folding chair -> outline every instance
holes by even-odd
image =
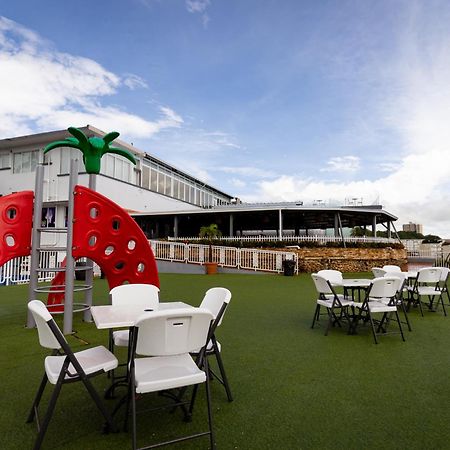
[[[450,275],[450,269],[447,267],[435,267],[441,270],[440,280],[439,282],[439,286],[438,286],[441,292],[442,298],[446,293],[448,303],[447,303],[449,307],[450,305],[450,297],[448,287],[448,283]]]
[[[435,312],[440,301],[445,317],[447,315],[443,299],[443,294],[445,291],[441,289],[441,282],[442,284],[441,276],[442,272],[441,268],[435,267],[425,268],[419,270],[413,287],[412,296],[412,300],[414,304],[418,304],[423,317],[422,297],[428,297],[428,302],[427,306],[430,311]],[[436,307],[435,304],[435,299],[437,298]]]
[[[404,293],[407,293],[409,299],[410,295],[410,291],[407,285],[407,275],[403,272],[394,271],[388,272],[383,277],[390,278],[398,278],[397,287],[397,293],[395,298],[395,302],[396,306],[401,308],[405,318],[405,322],[407,326],[409,331],[412,331],[405,304],[404,297]],[[386,298],[379,300],[387,305],[391,302],[392,299]]]
[[[399,284],[399,277],[383,277],[373,279],[372,283],[367,291],[363,304],[354,303],[360,311],[358,316],[353,325],[352,332],[356,330],[357,325],[359,321],[365,315],[370,321],[375,344],[378,344],[377,336],[381,333],[387,334],[387,328],[391,320],[391,314],[395,315],[401,336],[403,341],[405,340],[397,308],[397,299],[396,297]],[[383,313],[381,320],[375,320],[373,316],[378,313]],[[377,329],[374,328],[377,323]]]
[[[384,277],[384,276],[387,272],[385,269],[377,267],[373,267],[371,270],[373,274],[374,278]]]
[[[328,333],[330,328],[336,324],[341,326],[342,316],[350,322],[350,318],[348,314],[348,307],[353,305],[353,301],[346,298],[342,295],[336,293],[330,281],[317,274],[311,274],[312,278],[319,296],[316,302],[316,307],[311,328],[314,328],[315,323],[320,319],[320,310],[321,306],[325,307],[328,315],[328,323],[325,332],[325,337]],[[339,317],[335,314],[339,311]]]
[[[147,284],[127,284],[115,287],[109,292],[111,304],[118,306],[142,306],[142,308],[157,309],[159,302],[159,288],[153,285]],[[112,331],[110,335],[110,351],[114,352],[114,346],[127,347],[129,346],[129,329],[123,330]]]
[[[318,275],[324,278],[328,281],[333,285],[337,286],[342,285],[343,279],[343,277],[342,272],[332,269],[325,269],[317,272],[317,276]]]
[[[28,308],[33,316],[37,326],[40,344],[46,348],[53,349],[52,355],[45,358],[45,372],[28,417],[27,423],[31,422],[36,418],[39,432],[34,446],[35,450],[40,448],[46,432],[63,384],[81,381],[84,385],[106,421],[105,431],[114,431],[114,426],[111,415],[105,407],[100,397],[90,382],[89,378],[114,369],[118,364],[117,358],[103,346],[96,347],[73,353],[62,333],[44,304],[38,300],[33,300],[28,303]],[[38,408],[48,380],[55,386],[44,419],[40,424],[38,413]]]
[[[136,395],[154,392],[163,392],[165,397],[173,398],[174,402],[164,406],[170,408],[181,405],[186,421],[191,417],[194,400],[194,394],[190,402],[182,401],[179,394],[167,392],[174,390],[183,390],[187,386],[194,386],[205,382],[209,429],[207,432],[202,432],[143,447],[147,449],[208,435],[209,435],[211,448],[215,449],[215,444],[212,423],[212,415],[209,382],[209,377],[205,376],[208,371],[208,360],[204,355],[213,316],[208,310],[197,308],[182,308],[148,313],[141,316],[137,321],[133,330],[133,343],[132,356],[130,361],[129,390],[127,398],[127,403],[125,424],[127,423],[129,410],[131,402],[132,428],[132,446],[133,450],[137,449],[136,410]],[[190,353],[198,348],[202,348],[200,355],[204,369],[199,368]],[[185,408],[189,403],[189,411]]]
[[[206,349],[206,358],[213,355],[215,356],[220,373],[220,377],[214,372],[210,365],[208,374],[218,380],[225,388],[227,396],[229,402],[233,401],[233,399],[231,391],[221,355],[221,344],[217,340],[215,334],[216,328],[221,325],[225,311],[228,306],[232,296],[231,292],[227,289],[222,287],[214,287],[207,291],[200,305],[200,308],[209,310],[213,314],[214,320],[213,324],[211,325],[210,336]],[[200,349],[197,349],[197,351],[192,353],[194,357],[198,356]]]
[[[401,272],[401,267],[397,265],[384,265],[382,269],[386,271],[387,272]]]

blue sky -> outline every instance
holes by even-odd
[[[322,200],[325,204],[343,204],[348,198],[362,198],[365,203],[381,202],[387,210],[399,216],[399,225],[411,221],[425,224],[425,232],[450,237],[449,179],[450,175],[450,5],[449,1],[379,0],[330,1],[272,0],[126,0],[64,2],[17,0],[0,5],[0,138],[89,124],[106,131],[119,130],[123,139],[191,173],[226,192],[248,201]]]

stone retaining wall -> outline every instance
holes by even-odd
[[[298,249],[286,248],[286,251],[293,251],[297,253],[298,257],[299,272],[306,272],[310,273],[325,269],[332,269],[339,270],[343,272],[359,272],[370,271],[372,267],[382,267],[388,264],[401,266],[402,270],[407,270],[407,253],[405,249],[380,248],[339,248],[315,247],[313,248],[302,248]]]

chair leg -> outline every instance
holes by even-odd
[[[401,324],[398,312],[396,309],[395,313],[397,320],[397,321],[400,331],[402,338],[402,339],[405,343],[405,340]]]
[[[412,328],[410,324],[409,318],[407,313],[406,308],[403,301],[402,300],[401,305],[405,318],[408,328],[408,329],[411,333],[412,329]]]
[[[210,441],[210,445],[212,450],[216,449],[215,438],[214,439],[213,427],[212,410],[211,405],[210,382],[210,380],[208,376],[206,376],[206,380],[205,384],[207,403],[208,417],[209,429]],[[206,375],[208,372],[208,361],[206,357],[205,359],[205,369]],[[195,385],[196,388],[199,385]]]
[[[49,403],[47,409],[44,419],[40,427],[38,435],[34,445],[33,450],[38,450],[41,446],[47,429],[49,424],[56,405],[57,399],[61,390],[62,386],[62,381],[65,376],[60,376],[56,384],[52,395]]]
[[[136,450],[137,446],[137,439],[136,418],[136,408],[135,387],[134,372],[132,371],[130,379],[131,381],[131,386],[130,390],[132,415],[132,450]]]
[[[194,405],[198,389],[198,385],[194,385],[190,403],[188,411],[189,412],[189,416],[192,416],[193,410]],[[209,378],[207,373],[206,377]],[[206,363],[206,359],[205,357],[205,361]],[[206,369],[205,370],[206,372]]]
[[[97,407],[107,422],[105,431],[115,431],[115,426],[111,415],[105,406],[99,395],[88,378],[84,376],[81,379],[83,383],[88,391],[91,397],[94,401]]]
[[[31,423],[33,420],[36,414],[37,409],[39,405],[48,380],[46,373],[44,373],[42,380],[37,393],[34,401],[27,419],[26,423]]]
[[[313,320],[311,328],[313,329],[315,324],[319,317],[320,311],[320,306],[321,305],[317,304],[314,314]]]
[[[372,331],[375,343],[376,344],[378,344],[375,328],[371,313],[370,314],[370,310],[368,313],[370,322],[371,324]]]
[[[329,318],[325,332],[325,334],[323,335],[327,336],[332,324],[333,320],[333,315],[334,313],[333,308],[327,308],[327,311]]]
[[[214,338],[213,342],[214,352],[220,372],[222,380],[222,384],[224,385],[227,395],[228,401],[232,403],[233,399],[230,387],[221,356],[221,355],[216,342]]]

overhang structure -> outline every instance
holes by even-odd
[[[204,209],[186,211],[133,214],[134,218],[144,230],[149,238],[186,237],[197,237],[201,227],[213,223],[217,224],[224,237],[248,236],[257,235],[276,235],[280,238],[285,235],[300,236],[318,234],[318,230],[329,230],[337,237],[343,237],[345,228],[360,227],[375,232],[380,223],[387,232],[390,238],[392,231],[396,232],[393,222],[397,220],[396,216],[384,210],[381,205],[328,207],[320,206],[307,206],[293,202],[276,203],[240,204]]]

